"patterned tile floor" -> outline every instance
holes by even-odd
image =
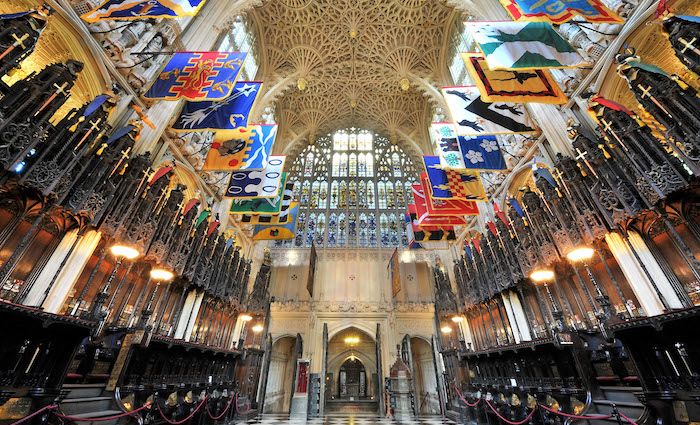
[[[406,424],[429,425],[446,425],[455,424],[455,422],[449,420],[438,416],[428,416],[415,418],[414,420],[400,422],[392,419],[362,414],[354,415],[338,415],[326,416],[322,418],[315,418],[306,420],[290,419],[288,415],[281,415],[267,414],[245,421],[236,421],[234,425],[279,425],[283,424],[314,425],[373,425],[377,424],[382,425]]]

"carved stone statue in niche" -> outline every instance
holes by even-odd
[[[133,66],[134,62],[134,58],[130,57],[127,53],[128,50],[139,42],[144,34],[150,30],[153,26],[152,21],[135,21],[128,25],[126,29],[122,30],[118,39],[106,38],[103,45],[114,61],[122,66]]]
[[[663,29],[667,34],[671,45],[678,59],[685,64],[688,69],[700,76],[700,17],[694,16],[670,16],[663,21]]]
[[[639,57],[632,52],[631,54],[617,56],[617,60],[620,64],[617,69],[618,74],[626,80],[631,90],[644,109],[666,128],[668,134],[674,141],[686,144],[688,154],[693,158],[700,158],[700,101],[695,90],[686,84],[677,77],[669,75],[656,66],[641,62]]]
[[[152,54],[152,52],[160,52],[165,45],[166,41],[160,33],[156,33],[144,50],[149,53],[137,55],[138,61],[127,77],[130,84],[134,89],[138,90],[143,89],[149,79],[150,75],[149,71],[154,67],[158,67],[161,62],[159,59],[161,56]]]
[[[0,163],[6,167],[10,167],[25,157],[31,148],[46,138],[49,120],[68,98],[83,64],[77,61],[70,60],[65,64],[51,64],[38,73],[30,75],[27,79],[18,82],[11,87],[8,92],[0,101]]]
[[[21,62],[25,59],[33,52],[41,34],[45,27],[51,10],[44,8],[39,8],[35,11],[12,14],[0,15],[0,77],[5,75],[13,69],[19,67]]]

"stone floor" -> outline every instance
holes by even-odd
[[[235,422],[235,425],[259,424],[264,425],[293,424],[326,425],[369,425],[380,424],[384,425],[403,424],[434,425],[442,425],[455,424],[455,422],[449,420],[438,416],[429,416],[419,417],[411,421],[405,421],[401,422],[388,418],[379,417],[368,415],[340,415],[326,416],[322,418],[316,418],[305,420],[289,419],[288,415],[281,415],[267,414],[259,417],[245,421]]]

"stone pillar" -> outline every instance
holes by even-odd
[[[236,348],[238,342],[241,336],[243,331],[243,327],[246,325],[246,321],[241,320],[241,314],[239,314],[236,320],[236,322],[229,345],[228,349]]]
[[[54,276],[59,270],[66,256],[70,253],[71,247],[75,244],[78,237],[78,231],[74,230],[65,234],[60,242],[51,255],[46,264],[39,274],[35,283],[31,288],[22,303],[29,306],[38,306],[44,298],[44,293],[52,281]]]
[[[671,283],[664,273],[656,259],[640,235],[636,232],[628,232],[628,239],[630,244],[641,260],[659,291],[666,302],[669,308],[675,309],[679,308],[683,308],[683,304],[676,294]]]
[[[176,329],[174,335],[174,339],[184,339],[187,330],[190,322],[192,321],[191,316],[195,303],[197,296],[196,290],[191,290],[187,295],[179,317],[177,325],[175,324]]]
[[[530,332],[530,328],[520,300],[514,291],[509,291],[505,292],[502,292],[501,295],[509,321],[517,343],[527,341],[531,341],[532,337]]]
[[[190,313],[188,317],[184,335],[183,339],[189,342],[193,335],[192,335],[202,303],[204,296],[204,292],[200,293],[194,291],[196,295],[195,296],[193,305]]]
[[[58,314],[69,295],[70,291],[73,287],[91,258],[101,239],[101,233],[96,231],[89,231],[82,238],[75,247],[57,276],[48,294],[41,305],[44,311],[51,313]],[[59,264],[64,260],[70,245],[64,245],[70,236],[71,242],[77,237],[77,232],[66,236],[59,246],[55,254],[64,249],[67,251],[58,254],[60,258],[52,258],[51,261],[57,260],[55,264],[50,262],[40,275],[35,288],[42,287],[38,295],[31,291],[27,300],[27,305],[37,305],[43,298],[48,285],[53,278]],[[46,271],[50,269],[51,273]]]
[[[557,106],[549,104],[531,103],[527,103],[526,108],[541,129],[543,134],[555,153],[560,153],[567,156],[573,156],[573,150],[571,142],[567,136],[567,125],[565,117]]]
[[[664,302],[671,308],[680,307],[680,302],[673,291],[670,283],[638,234],[634,233],[634,238],[631,233],[628,242],[624,240],[622,235],[616,232],[606,234],[605,239],[609,247],[646,315],[652,316],[664,313],[665,309]],[[664,301],[660,299],[659,294],[664,297]],[[650,278],[654,279],[653,283]]]

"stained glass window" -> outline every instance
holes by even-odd
[[[300,211],[297,226],[297,237],[292,241],[283,241],[276,245],[284,247],[309,247],[313,243],[317,246],[336,247],[390,247],[407,245],[404,229],[403,219],[407,203],[411,201],[411,184],[417,181],[419,171],[413,159],[398,146],[391,144],[386,138],[364,130],[350,128],[316,139],[314,146],[309,146],[294,159],[289,167],[290,181],[295,182],[293,194],[295,199],[300,202]]]

